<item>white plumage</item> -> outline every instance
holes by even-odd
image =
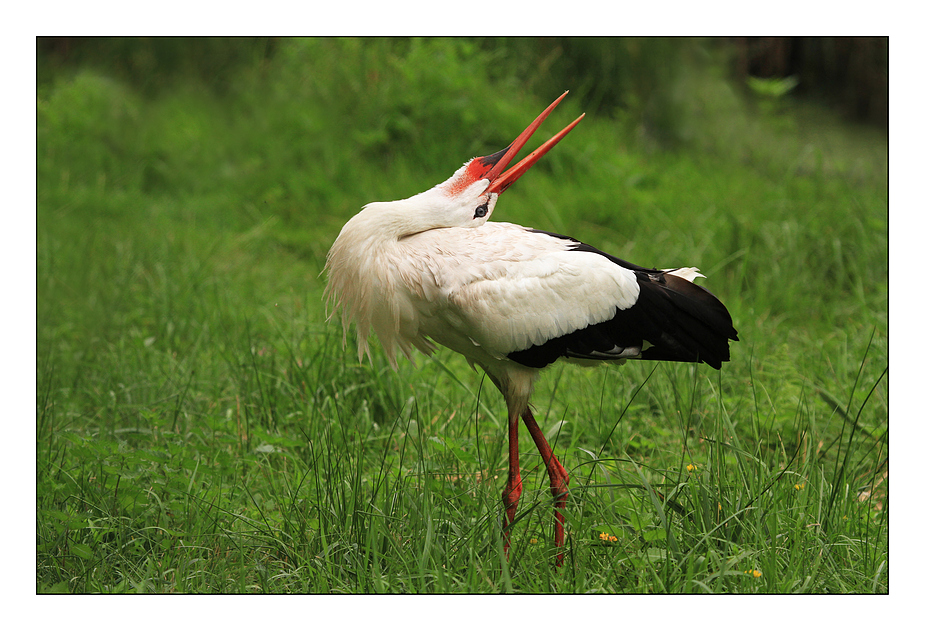
[[[510,472],[504,493],[506,542],[521,491],[517,437],[518,419],[523,418],[547,466],[556,506],[557,564],[562,562],[563,527],[561,513],[567,494],[568,477],[534,421],[528,402],[540,369],[558,357],[584,362],[604,360],[622,364],[627,358],[703,361],[715,367],[729,359],[728,339],[737,339],[728,311],[713,295],[691,283],[702,275],[695,267],[662,271],[634,266],[570,238],[500,222],[489,222],[500,194],[579,122],[581,117],[507,172],[502,172],[562,97],[548,107],[506,150],[467,162],[444,183],[403,201],[371,203],[346,223],[329,253],[327,298],[341,314],[345,337],[351,323],[357,327],[359,358],[369,353],[368,337],[374,331],[392,367],[399,352],[410,358],[414,348],[429,354],[438,343],[464,355],[471,364],[482,367],[502,392],[508,406]]]
[[[513,352],[612,318],[616,310],[631,307],[640,291],[632,272],[590,252],[570,252],[577,244],[507,223],[492,222],[473,228],[446,228],[426,230],[373,247],[354,237],[354,233],[369,233],[364,218],[365,212],[388,212],[379,205],[356,216],[342,231],[329,256],[329,291],[344,299],[344,328],[355,322],[358,326],[360,359],[368,351],[369,325],[379,338],[387,357],[394,367],[397,349],[409,356],[412,345],[427,352],[431,349],[430,338],[468,357],[477,347],[500,359]],[[464,337],[463,345],[451,344],[440,338],[449,330]],[[339,265],[338,261],[348,261],[354,265]],[[358,283],[360,277],[374,282]],[[353,292],[363,287],[367,294]]]

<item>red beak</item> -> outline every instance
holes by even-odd
[[[503,171],[551,112],[568,93],[567,91],[543,111],[515,140],[510,146],[500,152],[473,160],[470,167],[477,163],[484,168],[491,168],[478,179],[490,179],[490,184],[487,191],[501,194],[519,178],[578,124],[585,114],[582,115],[519,162],[507,172]]]

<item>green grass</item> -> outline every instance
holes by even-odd
[[[886,141],[881,133],[834,122],[807,105],[758,116],[724,83],[703,73],[691,88],[683,146],[656,150],[636,118],[592,115],[502,199],[496,218],[572,235],[644,266],[698,265],[733,314],[741,339],[721,373],[702,366],[639,363],[591,370],[557,364],[547,371],[534,396],[538,420],[571,475],[564,568],[553,569],[552,516],[545,470],[528,440],[522,444],[525,487],[509,562],[501,552],[500,495],[506,468],[504,403],[489,381],[447,350],[391,370],[376,349],[371,362],[358,363],[352,333],[343,348],[338,323],[325,321],[323,260],[341,225],[367,201],[405,198],[444,179],[466,159],[505,146],[548,101],[515,88],[518,79],[495,68],[498,56],[466,41],[280,41],[272,58],[243,65],[221,93],[185,76],[152,94],[105,70],[57,68],[45,75],[38,94],[36,589],[41,592],[348,592],[882,593],[888,591]],[[567,98],[548,124],[557,128],[580,113],[583,104]]]

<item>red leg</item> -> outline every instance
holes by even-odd
[[[563,518],[561,512],[565,507],[568,494],[568,488],[569,476],[565,469],[552,452],[548,442],[540,429],[529,408],[526,408],[523,414],[523,419],[534,441],[540,452],[549,474],[551,490],[554,499],[555,519],[555,545],[558,550],[556,561],[557,566],[561,566],[563,561],[564,527]]]
[[[519,415],[509,413],[509,473],[507,483],[502,494],[502,498],[505,508],[505,514],[503,528],[505,554],[507,554],[510,544],[510,526],[514,518],[519,500],[522,492],[522,487],[519,464],[518,431]]]

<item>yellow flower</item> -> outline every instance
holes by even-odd
[[[607,541],[609,536],[609,534],[605,532],[601,532],[599,536],[600,539],[604,541]]]
[[[530,541],[531,544],[535,544],[538,543],[538,539],[536,538],[531,538]]]
[[[747,570],[743,573],[747,574],[751,574],[754,578],[759,578],[763,575],[762,574],[759,570],[755,569],[757,570]]]
[[[804,487],[805,489],[805,484],[799,483],[794,485],[795,490],[802,490]]]
[[[694,464],[688,464],[686,468],[689,473],[690,473],[697,470],[697,466]]]

